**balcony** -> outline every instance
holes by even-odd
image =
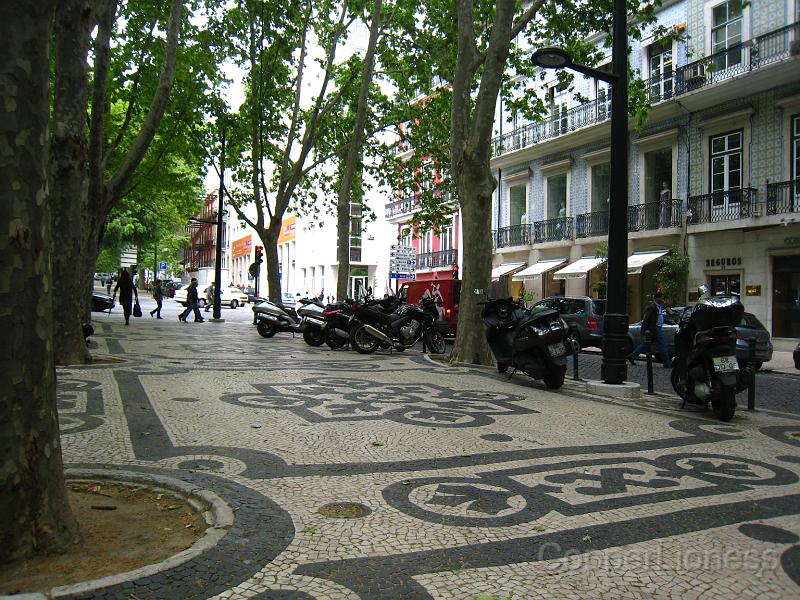
[[[770,215],[800,212],[800,180],[771,183],[767,183],[766,215]]]
[[[595,212],[580,214],[575,217],[575,232],[576,238],[582,238],[596,236],[604,236],[608,234],[608,211]]]
[[[496,248],[510,247],[512,246],[529,245],[532,239],[530,226],[526,224],[500,228],[494,232],[494,244]]]
[[[458,254],[457,249],[448,249],[443,251],[420,254],[417,255],[417,270],[423,270],[441,268],[449,268],[457,264]]]
[[[656,104],[784,60],[792,57],[792,47],[800,42],[800,23],[794,23],[711,55],[681,66],[670,72],[650,78],[647,83],[651,103]],[[493,158],[528,147],[543,141],[561,136],[581,128],[601,123],[610,119],[610,99],[601,99],[580,105],[549,117],[545,121],[528,124],[502,136],[495,137],[492,141]]]
[[[410,213],[413,211],[416,205],[415,197],[411,195],[387,204],[385,207],[385,216],[387,219]]]
[[[684,201],[679,199],[674,199],[667,201],[660,201],[628,206],[628,232],[662,229],[681,226]]]
[[[569,240],[573,239],[573,217],[559,217],[552,219],[538,221],[533,224],[534,243],[538,243],[563,240]]]
[[[697,224],[736,220],[750,217],[757,202],[757,190],[753,188],[738,189],[695,196],[691,196],[688,201],[688,207],[691,214],[689,224],[695,225]]]

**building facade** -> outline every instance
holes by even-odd
[[[655,290],[658,259],[673,246],[691,257],[687,286],[690,291],[705,282],[714,292],[739,293],[745,305],[777,337],[800,338],[800,30],[797,0],[756,0],[750,4],[737,0],[685,0],[664,3],[655,24],[680,34],[680,40],[664,42],[653,36],[654,26],[643,32],[641,41],[632,40],[631,63],[645,83],[653,109],[643,129],[635,132],[632,121],[629,151],[628,266],[629,313],[634,321],[640,315],[644,298]],[[513,116],[498,106],[493,164],[499,182],[492,214],[495,250],[493,275],[503,289],[532,301],[553,294],[603,295],[602,258],[595,257],[607,237],[608,225],[611,94],[604,83],[576,75],[573,92],[558,85],[554,72],[542,90],[550,105],[546,121],[507,127]]]

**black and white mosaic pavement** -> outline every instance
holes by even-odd
[[[98,322],[95,353],[111,360],[59,371],[59,402],[65,459],[69,466],[111,465],[174,477],[215,491],[235,510],[235,525],[217,546],[174,569],[79,597],[116,598],[400,599],[551,598],[797,598],[800,590],[800,420],[795,415],[740,411],[730,424],[718,423],[710,414],[680,411],[678,403],[662,399],[631,401],[589,397],[568,385],[556,394],[518,374],[510,379],[489,370],[442,366],[417,353],[363,355],[308,346],[284,334],[265,340],[245,323],[189,325],[138,318],[128,328],[114,317]],[[331,518],[319,509],[335,504],[363,506],[356,518]]]

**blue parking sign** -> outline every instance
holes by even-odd
[[[167,263],[165,262],[160,262],[159,265],[159,269],[162,270],[166,270],[167,268]]]

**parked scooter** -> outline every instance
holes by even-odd
[[[504,373],[510,368],[524,372],[532,378],[543,380],[547,388],[558,389],[563,385],[566,371],[566,357],[570,350],[570,346],[567,342],[569,331],[567,325],[555,309],[543,309],[529,312],[510,298],[506,299],[490,299],[483,303],[482,319],[486,327],[486,335],[487,341],[496,359],[499,372]]]
[[[675,340],[675,355],[671,377],[672,387],[685,403],[704,405],[710,402],[715,416],[722,421],[730,421],[735,414],[737,393],[749,387],[753,375],[751,367],[740,368],[736,356],[736,326],[740,323],[745,309],[737,296],[714,296],[701,298],[694,307],[684,313]],[[709,289],[704,285],[698,289],[703,295]]]
[[[291,332],[295,333],[300,332],[300,318],[294,308],[289,307],[267,300],[255,304],[252,309],[254,313],[254,318],[258,333],[263,337],[270,338],[279,332]]]
[[[297,313],[300,318],[299,328],[302,333],[304,341],[311,346],[321,346],[325,341],[325,332],[326,322],[323,315],[325,307],[322,303],[314,299],[305,298],[298,300],[301,306],[297,309]]]
[[[440,315],[433,298],[423,298],[418,305],[403,305],[391,314],[387,314],[374,304],[366,304],[356,305],[354,316],[361,322],[350,330],[350,343],[356,351],[363,354],[374,353],[382,344],[400,351],[410,348],[419,341],[423,341],[429,352],[436,353],[444,353],[446,349],[444,337],[436,327],[436,322]]]

